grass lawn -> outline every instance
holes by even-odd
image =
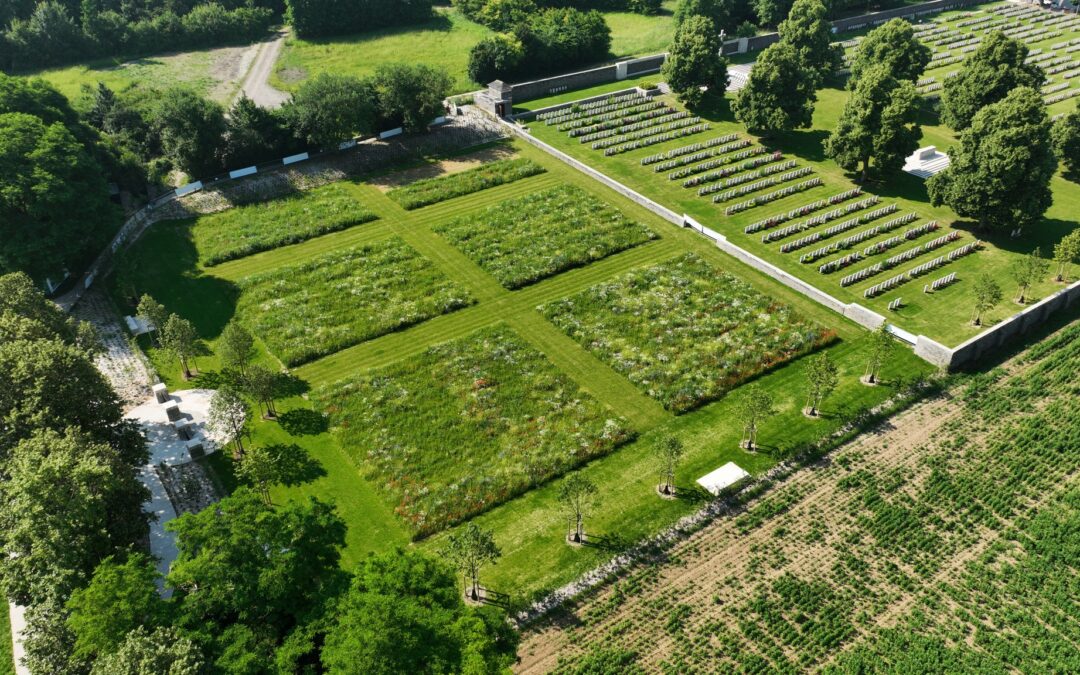
[[[674,12],[678,4],[678,0],[665,0],[659,15],[649,16],[627,12],[603,12],[612,33],[612,41],[611,52],[615,57],[644,56],[668,51],[674,32]]]
[[[788,253],[780,253],[781,242],[762,243],[761,233],[744,234],[743,227],[856,187],[851,177],[823,155],[822,143],[838,118],[848,93],[836,85],[819,91],[812,128],[779,134],[761,142],[801,165],[812,167],[824,185],[728,216],[723,211],[732,203],[784,187],[780,185],[716,205],[709,196],[698,196],[699,187],[685,188],[682,180],[669,180],[666,174],[641,165],[641,158],[733,133],[753,139],[732,116],[727,99],[712,99],[696,112],[712,124],[711,131],[607,157],[541,121],[528,124],[533,134],[678,212],[687,213],[749,251],[780,266],[845,302],[858,302],[884,315],[901,327],[955,346],[980,330],[970,325],[972,280],[978,274],[986,271],[999,280],[1007,299],[987,315],[990,322],[997,322],[1022,309],[1010,301],[1015,288],[1009,270],[1012,261],[1039,245],[1046,254],[1060,238],[1077,226],[1080,212],[1080,190],[1059,176],[1053,182],[1055,203],[1042,223],[1018,240],[1002,234],[975,232],[971,223],[963,221],[947,208],[930,206],[924,182],[908,173],[862,186],[867,193],[881,196],[881,206],[897,205],[897,215],[914,212],[919,219],[912,225],[935,220],[943,227],[936,234],[925,236],[926,241],[956,229],[961,238],[933,254],[926,253],[889,271],[842,288],[840,278],[877,260],[871,256],[841,272],[819,273],[818,266],[852,252],[842,250],[809,264],[800,264],[799,256],[833,240]],[[977,239],[986,242],[984,248],[870,300],[862,292],[872,285]],[[956,137],[928,111],[923,122],[923,145],[933,144],[946,150]],[[921,293],[922,284],[954,271],[960,282],[932,294]],[[601,87],[529,103],[534,109],[556,102],[586,97],[605,90]],[[859,251],[898,234],[899,229],[862,240],[853,250]],[[1035,286],[1033,297],[1038,299],[1060,287],[1049,277]],[[898,312],[888,312],[887,303],[901,296],[904,305]],[[875,222],[848,233],[861,232]]]
[[[476,90],[480,86],[470,81],[466,73],[469,52],[476,43],[493,33],[487,28],[468,20],[456,10],[449,8],[436,8],[437,16],[424,26],[387,28],[351,36],[308,41],[293,37],[288,38],[270,80],[273,86],[286,91],[295,91],[304,80],[323,72],[361,76],[371,75],[379,65],[396,62],[406,62],[446,68],[454,79],[452,94]]]
[[[422,355],[321,388],[314,397],[318,405],[328,411],[341,443],[357,465],[370,467],[369,477],[392,495],[397,513],[421,536],[446,528],[589,460],[607,453],[634,436],[626,420],[599,403],[549,362],[543,354],[502,325],[431,347]]]
[[[0,598],[0,675],[13,675],[14,671],[14,667],[10,624],[9,619],[9,607],[6,598]]]
[[[309,262],[329,252],[399,237],[477,301],[475,305],[362,342],[291,370],[313,392],[347,378],[369,377],[372,372],[424,372],[425,353],[434,346],[504,324],[534,353],[540,353],[568,383],[627,421],[640,436],[581,468],[600,486],[601,507],[585,522],[595,545],[576,549],[564,545],[565,514],[556,501],[558,481],[548,482],[476,516],[477,521],[493,530],[504,557],[483,576],[485,583],[520,600],[563,583],[701,506],[701,494],[685,488],[680,500],[659,500],[653,489],[658,479],[652,447],[658,437],[671,433],[683,439],[689,449],[678,473],[678,484],[690,489],[695,478],[731,460],[756,475],[772,466],[776,458],[837,429],[846,415],[889,398],[899,381],[931,370],[908,350],[898,350],[884,370],[885,385],[872,388],[859,384],[868,350],[867,332],[734,260],[697,234],[675,227],[551,157],[521,143],[512,144],[518,153],[547,168],[545,173],[408,212],[375,186],[361,182],[341,183],[380,220],[208,268],[200,266],[188,226],[154,225],[126,257],[134,293],[149,292],[172,310],[191,318],[212,351],[223,324],[236,313],[241,279]],[[842,370],[841,386],[825,403],[819,420],[803,418],[805,359],[795,359],[756,378],[775,395],[780,414],[761,429],[762,453],[750,454],[737,448],[741,429],[729,396],[679,416],[673,414],[546,319],[536,309],[638,269],[672,260],[691,252],[814,323],[835,330],[838,340],[826,348]],[[432,228],[456,218],[475,218],[492,204],[570,184],[662,236],[511,292]],[[350,527],[344,561],[350,565],[367,553],[406,543],[412,533],[386,503],[380,485],[363,477],[373,468],[350,460],[363,457],[364,447],[341,447],[309,400],[300,395],[278,404],[281,411],[309,410],[296,416],[308,423],[256,422],[253,442],[296,442],[321,464],[325,475],[303,485],[272,491],[278,502],[314,495],[334,499]],[[199,359],[200,379],[186,384],[179,380],[176,366],[151,349],[152,357],[171,387],[214,386],[218,364],[213,355]],[[444,541],[445,531],[415,544],[437,554]],[[230,473],[228,456],[220,455],[211,462],[227,480]],[[260,359],[279,366],[260,340]],[[129,309],[118,288],[118,303]]]
[[[126,61],[116,58],[104,59],[67,67],[22,74],[43,77],[71,100],[77,98],[84,86],[94,87],[100,81],[113,89],[119,91],[133,85],[152,86],[186,86],[221,103],[228,103],[236,93],[250,63],[243,56],[250,46],[236,46],[143,57]]]

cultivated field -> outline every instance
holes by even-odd
[[[642,566],[535,627],[523,644],[518,672],[590,672],[585,665],[621,663],[621,672],[803,671],[827,666],[839,672],[1070,672],[1080,668],[1075,588],[1080,560],[1075,534],[1080,523],[1080,489],[1075,470],[1080,457],[1080,398],[1075,372],[1080,363],[1080,323],[1076,322],[1000,370],[972,378],[890,420],[875,433],[863,435],[749,503],[736,517],[724,517],[669,551],[663,564]]]
[[[210,349],[196,361],[201,375],[186,384],[168,355],[150,347],[151,358],[171,387],[212,386],[221,379],[215,344],[224,324],[236,316],[258,337],[259,360],[271,366],[299,362],[294,388],[280,404],[282,421],[254,423],[253,443],[299,443],[321,466],[325,474],[305,484],[272,490],[276,502],[316,495],[333,499],[349,524],[345,565],[481,511],[473,520],[493,530],[504,557],[484,575],[484,583],[517,603],[573,578],[697,508],[701,495],[690,489],[678,500],[658,500],[653,445],[663,434],[679,436],[688,448],[677,479],[683,486],[729,460],[756,474],[839,427],[859,411],[879,403],[930,369],[907,350],[897,351],[883,371],[884,387],[859,385],[868,349],[867,332],[727,257],[699,236],[672,226],[539,151],[519,143],[499,145],[498,159],[524,158],[546,171],[463,195],[460,188],[490,185],[456,173],[438,185],[457,196],[407,211],[385,190],[430,174],[413,167],[266,204],[260,215],[274,234],[314,232],[324,219],[297,214],[334,213],[327,205],[347,197],[376,220],[209,266],[201,256],[193,232],[224,215],[154,225],[129,254],[113,284],[121,306],[130,294],[146,292],[193,321]],[[694,254],[722,286],[754,306],[777,312],[769,321],[833,332],[837,339],[826,347],[841,369],[841,382],[816,421],[800,414],[806,395],[803,350],[813,340],[807,336],[799,348],[756,354],[757,381],[774,395],[779,414],[762,429],[758,454],[738,449],[741,426],[728,396],[676,416],[593,350],[570,337],[537,310],[659,265],[674,263]],[[572,549],[561,541],[566,517],[556,498],[559,480],[544,481],[589,458],[580,470],[599,486],[602,506],[587,521],[593,545]],[[697,364],[686,352],[700,347],[682,342],[677,362],[687,377],[703,382],[727,376],[711,370],[720,350],[713,344]],[[697,299],[672,295],[665,306],[672,318],[706,310]],[[451,233],[451,223],[470,224],[474,235],[485,239],[486,259]],[[492,157],[491,147],[444,160],[447,167],[474,166],[472,157]],[[216,455],[211,459],[227,484],[233,482],[229,457]],[[508,279],[538,279],[509,291],[498,270],[516,270]],[[417,544],[436,552],[443,545],[444,529]],[[647,339],[644,316],[633,340]],[[515,361],[500,365],[493,353]]]

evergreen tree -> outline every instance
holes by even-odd
[[[706,87],[711,93],[722,95],[728,85],[727,59],[721,55],[722,44],[718,35],[707,18],[700,16],[693,16],[678,25],[668,58],[663,65],[661,75],[682,102],[691,107],[697,106],[703,98],[702,87]]]
[[[979,227],[1008,231],[1036,223],[1051,205],[1052,197],[1049,185],[1057,166],[1050,139],[1050,125],[1041,95],[1037,90],[1021,87],[1012,91],[1001,101],[986,107],[976,114],[970,127],[961,133],[960,144],[950,150],[951,165],[946,170],[930,178],[926,186],[934,206],[947,205],[962,216],[977,219]]]
[[[1029,50],[1022,42],[1007,37],[999,31],[993,31],[986,36],[975,51],[965,59],[957,75],[944,80],[942,96],[941,117],[943,122],[955,130],[960,131],[969,127],[976,113],[988,105],[1000,101],[1015,88],[1021,86],[1037,89],[1042,85],[1045,78],[1042,68],[1033,63],[1025,63]]]

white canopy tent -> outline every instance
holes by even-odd
[[[733,462],[728,463],[700,478],[696,482],[704,488],[714,495],[718,495],[724,489],[751,475]]]

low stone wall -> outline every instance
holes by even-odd
[[[977,364],[984,355],[1025,334],[1035,327],[1045,322],[1050,315],[1068,307],[1080,299],[1080,280],[993,326],[956,347],[951,349],[924,336],[919,335],[915,348],[915,353],[922,358],[943,368],[952,369],[959,369]]]
[[[933,14],[978,4],[985,4],[986,0],[933,0],[928,2],[885,10],[881,11],[833,21],[834,32],[841,32],[858,29],[866,26],[873,27],[895,18],[913,19],[924,15]]]
[[[590,69],[511,85],[512,89],[511,95],[514,102],[520,102],[552,95],[565,91],[583,88],[657,72],[660,70],[667,57],[665,52]]]

